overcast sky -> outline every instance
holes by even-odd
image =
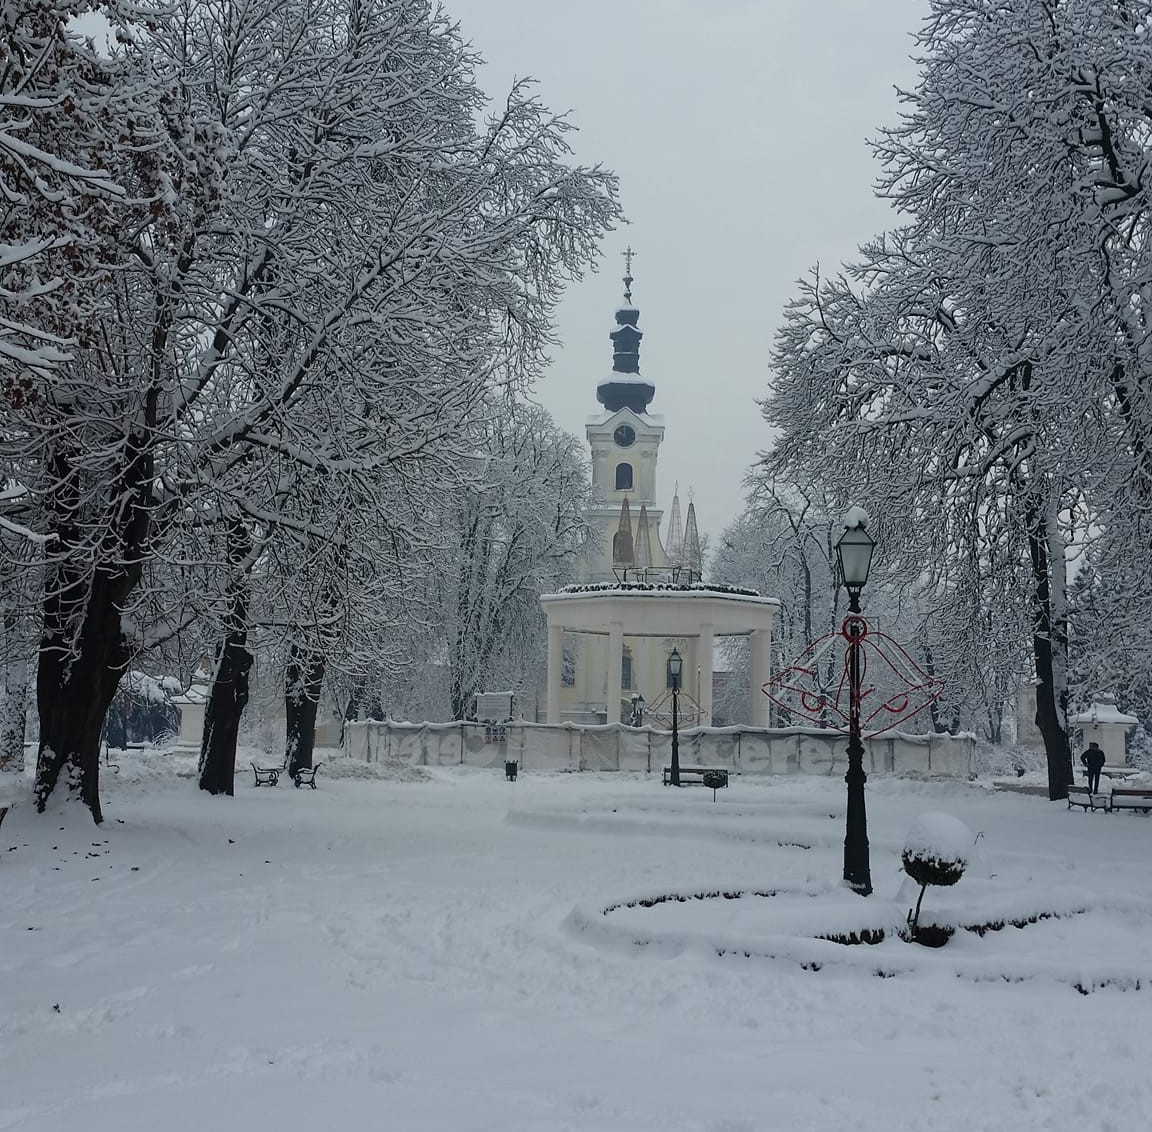
[[[911,36],[928,10],[924,0],[448,0],[444,5],[488,63],[480,79],[490,97],[505,92],[515,75],[538,79],[537,95],[552,111],[571,111],[576,159],[601,163],[618,173],[628,225],[607,237],[599,271],[571,288],[558,314],[562,345],[536,394],[562,427],[583,439],[586,418],[599,410],[594,388],[611,370],[610,330],[621,295],[625,245],[635,248],[633,299],[641,311],[641,372],[657,386],[650,412],[662,415],[667,432],[660,456],[657,501],[666,511],[678,479],[684,508],[693,490],[700,529],[715,536],[743,510],[743,477],[772,438],[755,402],[768,392],[768,354],[785,305],[796,293],[795,281],[818,262],[827,271],[852,258],[859,244],[893,224],[895,214],[871,193],[878,169],[865,141],[899,117],[894,87],[914,85]]]

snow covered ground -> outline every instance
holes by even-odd
[[[876,777],[867,786],[875,896],[865,901],[840,887],[845,784],[839,778],[735,778],[728,791],[675,790],[638,775],[527,774],[510,784],[492,770],[382,770],[339,762],[320,771],[317,790],[253,789],[250,772],[238,775],[235,799],[212,799],[197,791],[188,759],[147,753],[124,757],[105,785],[105,825],[32,812],[24,779],[0,776],[2,799],[18,803],[0,831],[0,1128],[34,1132],[374,1129],[458,1132],[758,1132],[762,1130],[1137,1130],[1152,1120],[1148,1040],[1152,1029],[1152,815],[1087,813],[982,783],[932,783]],[[948,812],[977,832],[969,871],[954,889],[927,891],[922,923],[1030,922],[981,935],[961,930],[939,951],[904,943],[893,935],[915,898],[898,866],[906,832],[924,811]],[[846,946],[817,937],[869,928],[889,932],[877,946]]]

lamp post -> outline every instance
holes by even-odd
[[[869,629],[861,613],[860,594],[867,580],[875,542],[865,529],[866,517],[861,509],[853,507],[843,520],[844,532],[835,546],[842,580],[849,594],[849,611],[843,622],[841,632],[846,642],[845,665],[849,688],[849,737],[848,748],[846,833],[844,845],[844,879],[853,890],[866,897],[872,893],[864,786],[867,780],[863,765],[863,746],[861,738],[861,689],[864,665],[863,642]]]
[[[670,784],[676,786],[680,786],[678,732],[678,698],[683,660],[677,649],[673,648],[668,658],[668,673],[671,680],[672,732],[671,747]]]

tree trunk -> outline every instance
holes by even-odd
[[[140,581],[152,531],[152,457],[149,434],[133,433],[124,440],[122,465],[114,477],[115,515],[106,519],[96,565],[88,566],[76,451],[66,447],[53,452],[48,464],[56,480],[50,501],[53,514],[54,553],[59,565],[48,573],[43,598],[43,620],[36,681],[40,734],[34,795],[38,811],[42,813],[66,766],[68,788],[88,806],[96,823],[103,821],[98,793],[100,740],[105,716],[132,654],[123,632],[122,605]],[[156,391],[149,391],[147,420],[155,420]]]
[[[1003,712],[995,710],[989,705],[986,709],[987,721],[986,734],[990,742],[999,746],[1003,740]]]
[[[285,701],[286,731],[286,751],[285,760],[288,774],[293,775],[299,770],[311,768],[313,764],[316,718],[327,658],[322,653],[301,648],[294,644],[291,648],[286,674]]]
[[[206,707],[200,759],[199,788],[213,794],[234,795],[236,752],[240,721],[249,697],[249,674],[254,659],[246,646],[246,629],[232,631],[221,645],[209,698]]]
[[[105,571],[97,571],[86,595],[80,599],[83,610],[79,625],[74,629],[67,614],[72,604],[67,598],[84,587],[82,581],[64,585],[47,598],[37,676],[37,705],[41,727],[34,794],[38,811],[42,812],[65,767],[68,787],[89,808],[97,825],[102,821],[99,793],[100,738],[107,711],[130,656],[122,634],[121,616],[115,600],[123,588],[118,579],[114,584]]]
[[[450,706],[453,719],[458,721],[468,719],[472,705],[473,697],[467,694],[461,682],[458,672],[454,671],[451,678],[450,691]]]
[[[1061,646],[1054,622],[1051,595],[1048,526],[1041,508],[1030,508],[1028,531],[1028,540],[1033,580],[1033,644],[1037,681],[1036,695],[1037,707],[1035,721],[1044,740],[1048,770],[1049,799],[1055,800],[1067,799],[1068,787],[1073,780],[1071,756],[1063,715],[1064,688],[1058,686],[1058,677],[1064,669],[1059,651]]]
[[[945,732],[947,729],[942,720],[939,710],[939,700],[933,700],[929,706],[929,713],[933,732],[939,734]],[[936,674],[933,653],[929,646],[925,644],[924,649],[925,664],[924,669],[928,677],[935,678]]]
[[[27,684],[26,665],[22,664],[9,666],[4,697],[0,704],[0,768],[17,769],[23,768],[24,752],[24,740],[26,724]]]
[[[228,560],[231,572],[228,584],[228,608],[225,637],[218,650],[213,680],[207,703],[199,764],[201,789],[215,795],[233,795],[239,725],[249,697],[249,676],[254,659],[247,646],[248,571],[251,567],[251,539],[242,522],[234,521],[228,531]]]
[[[19,643],[19,616],[10,608],[5,610],[3,627],[4,643],[3,698],[0,702],[0,768],[22,769],[24,764],[24,742],[29,675],[28,666]]]

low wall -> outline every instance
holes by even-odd
[[[389,721],[358,721],[345,724],[344,753],[367,762],[402,761],[417,765],[462,765],[502,768],[505,759],[518,761],[521,770],[613,770],[659,772],[671,759],[671,736],[668,731],[614,724],[601,726],[549,725],[516,721],[496,728],[477,723],[418,724]],[[841,774],[847,769],[846,736],[835,732],[813,729],[758,729],[734,728],[696,728],[679,732],[680,765],[708,765],[750,774]],[[913,735],[895,732],[865,740],[864,769],[870,773],[914,773],[928,776],[966,778],[973,772],[975,740],[972,735],[927,734]]]

